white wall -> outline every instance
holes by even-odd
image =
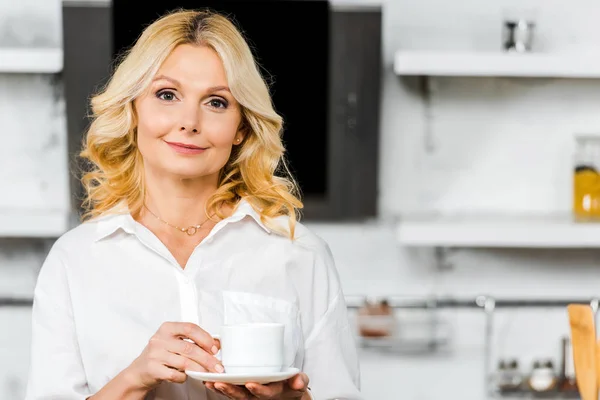
[[[0,152],[0,219],[4,225],[0,227],[3,234],[9,232],[12,227],[21,228],[25,226],[22,216],[30,217],[40,215],[66,213],[70,210],[65,102],[60,76],[47,74],[0,73],[0,122],[2,126]],[[17,49],[59,49],[63,47],[61,1],[57,0],[26,0],[16,2],[0,0],[0,48]],[[23,397],[29,362],[30,308],[0,308],[0,399],[15,400]],[[31,298],[38,270],[48,249],[46,241],[41,240],[0,238],[0,297],[11,296]],[[47,230],[40,220],[31,225],[32,230]],[[19,219],[17,227],[7,222]]]
[[[29,307],[13,308],[0,308],[0,399],[15,400],[24,398],[24,393],[29,364],[30,324],[31,313]],[[0,239],[0,297],[11,296],[25,298],[31,297],[41,263],[50,243],[38,240],[18,239]]]
[[[420,96],[408,87],[416,80],[401,80],[392,73],[393,54],[398,49],[432,49],[499,50],[501,41],[500,32],[503,5],[510,1],[481,2],[468,0],[458,2],[393,0],[386,3],[384,15],[384,96],[382,118],[382,147],[381,204],[384,214],[425,208],[447,211],[479,210],[484,211],[561,211],[569,208],[572,136],[574,132],[600,130],[598,83],[590,80],[512,79],[455,79],[437,78],[432,80],[431,107],[426,108]],[[594,19],[600,12],[600,4],[594,1],[527,0],[519,3],[539,5],[535,43],[541,51],[568,51],[597,49],[600,44],[597,40],[600,30]],[[433,143],[435,151],[427,153],[424,143],[428,140]]]

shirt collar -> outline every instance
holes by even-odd
[[[271,230],[262,222],[260,213],[256,211],[248,201],[243,198],[238,202],[238,205],[233,214],[229,217],[224,220],[230,222],[235,222],[240,221],[247,216],[252,217],[256,223],[268,233],[271,233]]]
[[[97,222],[97,232],[96,241],[102,240],[119,230],[122,230],[127,233],[131,234],[135,233],[137,223],[132,217],[126,204],[121,202],[104,215],[91,220]],[[250,217],[263,229],[268,233],[272,232],[261,220],[260,213],[255,210],[247,200],[241,199],[233,214],[219,223],[220,224],[234,223],[242,220],[246,217]]]

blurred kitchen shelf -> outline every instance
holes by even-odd
[[[401,220],[397,228],[397,239],[403,246],[453,247],[538,248],[600,248],[600,223],[588,222],[577,222],[569,215],[527,216],[431,216],[419,218],[415,217]]]
[[[427,338],[415,338],[409,339],[394,337],[389,337],[371,338],[358,336],[358,343],[360,347],[367,349],[376,349],[388,352],[394,352],[408,354],[419,354],[439,351],[447,348],[450,344],[450,338],[432,338],[428,340]]]
[[[58,237],[64,233],[69,229],[70,215],[65,211],[9,209],[0,209],[0,237],[30,237],[53,238]]]
[[[581,398],[576,393],[564,392],[560,392],[556,390],[547,393],[539,394],[535,393],[530,390],[524,388],[519,390],[510,392],[502,392],[495,390],[492,392],[490,397],[495,399],[510,400],[532,400],[541,398],[547,400],[578,400]]]
[[[444,51],[399,51],[395,53],[394,70],[397,75],[482,77],[487,76],[522,77],[573,78],[600,78],[600,54],[580,53],[554,53],[550,54],[534,53],[474,52]]]
[[[495,394],[489,397],[496,399],[509,400],[537,400],[541,399],[548,400],[580,400],[581,398],[576,395],[571,395],[567,393],[562,393],[558,392],[554,393],[537,394],[529,392],[530,393],[516,394]]]
[[[0,73],[49,73],[51,74],[61,72],[63,68],[63,53],[62,49],[42,48],[0,48]]]

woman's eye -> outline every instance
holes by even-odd
[[[159,91],[156,95],[159,99],[167,101],[172,101],[176,99],[178,99],[177,98],[173,92],[169,91]]]
[[[209,101],[209,105],[212,107],[217,108],[227,108],[228,103],[223,100],[219,99],[212,99]]]

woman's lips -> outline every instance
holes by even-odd
[[[178,153],[183,154],[199,154],[203,153],[206,149],[207,148],[202,148],[194,145],[175,142],[164,142],[166,143],[174,150]]]

